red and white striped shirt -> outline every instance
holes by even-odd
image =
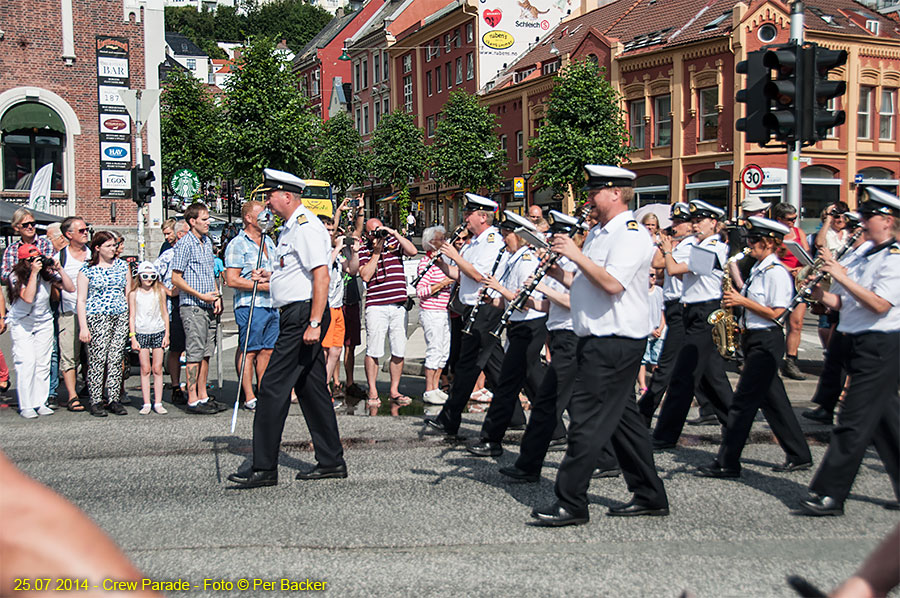
[[[420,309],[427,310],[439,310],[446,311],[450,298],[452,285],[445,286],[437,294],[431,295],[431,288],[445,279],[446,275],[441,271],[437,265],[433,265],[419,282],[416,288],[417,295],[420,299]],[[420,261],[417,268],[417,273],[421,274],[432,256],[432,252],[428,252],[425,258]]]
[[[389,305],[405,302],[407,298],[406,283],[402,258],[402,249],[396,239],[392,238],[386,240],[373,276],[367,283],[366,306]],[[359,263],[360,269],[371,260],[371,251],[366,245],[359,250]]]

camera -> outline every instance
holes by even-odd
[[[54,265],[54,259],[41,255],[40,260],[42,268],[48,269],[52,269]]]
[[[373,236],[376,238],[382,238],[382,239],[386,238],[390,236],[390,232],[387,229],[381,228],[379,229],[378,229],[373,232]]]
[[[355,208],[359,206],[359,199],[358,199],[354,198],[356,199],[351,199],[349,203],[349,206]]]

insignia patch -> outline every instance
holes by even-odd
[[[493,233],[489,233],[487,240],[488,243],[493,243],[495,239],[495,234]]]
[[[532,254],[528,253],[524,253],[522,256],[522,260],[525,261],[531,261],[532,259]]]
[[[719,242],[718,241],[717,239],[711,239],[709,245],[715,245]]]
[[[896,247],[892,247],[889,249],[889,253],[892,254],[900,254],[900,248]]]
[[[307,223],[307,218],[306,216],[301,214],[297,218],[296,220],[299,226],[300,225]]]
[[[638,230],[638,225],[636,221],[635,220],[631,220],[627,222],[626,227],[629,230]]]

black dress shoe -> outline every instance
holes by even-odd
[[[620,468],[603,469],[597,468],[592,474],[592,479],[596,479],[611,478],[619,477],[622,473]]]
[[[783,464],[774,466],[772,467],[772,471],[781,473],[782,472],[790,472],[806,470],[810,469],[813,465],[812,461],[800,462],[793,462],[787,459]]]
[[[537,525],[551,527],[559,527],[571,525],[581,525],[586,524],[589,520],[588,515],[578,516],[571,513],[557,503],[542,509],[533,509],[531,516],[538,521]]]
[[[500,467],[499,472],[503,475],[518,481],[532,483],[537,483],[540,479],[540,473],[530,473],[513,466],[509,466],[507,467]]]
[[[654,451],[666,450],[676,448],[677,443],[665,441],[654,438],[652,440],[652,447]]]
[[[305,472],[299,472],[296,476],[296,480],[316,480],[338,478],[348,478],[348,471],[345,463],[334,467],[324,467],[317,465],[312,470]]]
[[[813,494],[806,499],[800,502],[800,508],[805,514],[813,516],[841,516],[844,514],[843,503],[834,498],[826,496],[820,496]]]
[[[498,457],[502,455],[503,451],[501,444],[498,442],[493,442],[482,439],[476,443],[468,445],[466,449],[470,454],[481,457]]]
[[[240,472],[228,475],[227,479],[237,484],[236,488],[245,489],[277,485],[278,481],[277,470],[266,471],[260,470],[248,470],[250,471]]]
[[[820,406],[816,407],[817,408],[804,410],[801,414],[804,418],[826,425],[833,425],[833,414]]]
[[[668,507],[656,507],[640,504],[633,501],[617,507],[612,507],[608,510],[607,515],[612,516],[630,517],[637,516],[669,516],[669,511]]]
[[[428,435],[437,435],[441,434],[449,436],[456,436],[456,431],[452,432],[447,429],[446,426],[435,418],[426,418],[424,421],[425,426],[424,433]]]
[[[708,465],[699,466],[694,475],[698,477],[717,478],[727,479],[730,478],[740,478],[740,470],[724,468],[715,462]]]
[[[699,416],[696,418],[687,420],[686,423],[692,426],[698,426],[715,425],[719,423],[718,418],[713,414],[709,414],[711,415]]]
[[[105,406],[106,410],[116,415],[127,415],[127,411],[125,407],[118,401],[111,401]]]
[[[214,414],[218,413],[218,409],[208,403],[198,402],[193,405],[187,404],[184,409],[186,413],[197,414]]]
[[[567,449],[567,437],[563,435],[563,437],[552,439],[548,447],[548,452],[565,452]]]
[[[98,403],[90,403],[88,410],[91,415],[95,417],[107,417],[107,413],[102,404]]]

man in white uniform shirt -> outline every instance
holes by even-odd
[[[532,515],[542,526],[584,525],[589,520],[587,491],[596,465],[605,445],[611,441],[633,497],[627,504],[610,508],[607,514],[615,516],[668,515],[668,502],[662,482],[656,472],[648,431],[637,409],[633,394],[634,385],[650,329],[648,287],[653,244],[647,231],[637,223],[627,205],[633,197],[634,173],[618,167],[586,165],[588,178],[585,189],[598,214],[599,222],[589,233],[582,251],[568,235],[554,235],[552,249],[573,262],[579,268],[573,273],[554,268],[550,274],[569,287],[574,333],[580,337],[577,350],[579,370],[569,408],[568,448],[559,469],[555,489],[557,501],[551,505],[533,510]]]
[[[275,250],[274,271],[254,270],[252,279],[268,283],[273,306],[280,310],[279,335],[271,358],[260,385],[254,423],[252,468],[228,476],[240,489],[276,485],[280,442],[290,406],[291,389],[295,390],[313,442],[317,465],[310,471],[297,473],[297,479],[310,480],[348,477],[332,401],[327,391],[325,356],[321,346],[321,335],[329,326],[328,298],[331,240],[326,228],[313,213],[302,205],[301,194],[306,184],[294,175],[271,169],[264,169],[264,182],[267,207],[286,221]]]

